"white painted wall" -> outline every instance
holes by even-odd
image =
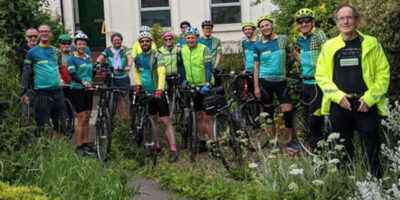
[[[123,44],[129,47],[131,47],[136,40],[140,26],[140,0],[104,0],[104,14],[106,26],[106,31],[113,31],[122,33],[124,37]],[[180,33],[179,25],[181,21],[187,20],[195,27],[201,28],[201,22],[207,19],[208,21],[211,17],[211,7],[210,9],[211,0],[170,0],[171,18],[171,25],[170,29],[176,34]],[[222,40],[224,52],[237,51],[239,42],[243,36],[240,24],[225,24],[223,25],[216,25],[214,28],[214,36],[219,38]],[[271,13],[275,8],[269,0],[265,0],[260,4],[253,7],[250,5],[252,0],[241,0],[242,10],[242,21],[251,21],[255,22],[260,15]],[[53,16],[61,16],[60,2],[63,1],[64,11],[64,22],[66,26],[72,33],[74,30],[75,24],[74,13],[74,5],[77,6],[77,0],[50,0],[50,10]],[[106,40],[107,46],[111,45],[108,37],[112,34],[107,34]],[[75,17],[79,20],[78,16]]]

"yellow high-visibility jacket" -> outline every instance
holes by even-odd
[[[376,104],[378,109],[378,113],[383,116],[387,115],[385,107],[385,95],[388,89],[390,78],[390,73],[389,64],[380,44],[375,37],[363,34],[357,30],[362,39],[362,57],[361,62],[363,77],[365,83],[368,89],[361,98],[365,101],[368,106],[370,107]],[[345,47],[345,43],[343,40],[341,35],[338,36],[327,41],[323,46],[318,59],[315,77],[317,83],[323,92],[323,98],[321,108],[321,115],[329,115],[331,102],[339,104],[341,100],[346,94],[346,93],[338,89],[337,85],[333,82],[334,62],[334,56],[337,51]]]

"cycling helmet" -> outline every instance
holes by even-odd
[[[162,39],[165,39],[166,37],[170,37],[174,38],[174,34],[171,32],[165,32],[164,34],[163,32]]]
[[[203,29],[204,27],[205,26],[209,26],[214,27],[214,23],[210,20],[206,20],[204,21],[203,21],[201,25],[202,27]]]
[[[273,19],[273,18],[267,15],[264,15],[260,16],[257,20],[257,27],[259,27],[261,21],[267,20],[271,22],[272,24],[274,20]]]
[[[84,31],[80,30],[76,30],[74,33],[74,38],[77,34],[81,33],[85,34]]]
[[[142,32],[150,32],[150,27],[146,26],[141,26],[139,31]]]
[[[184,34],[185,36],[191,34],[198,36],[200,35],[199,32],[199,30],[195,27],[189,27],[185,29]]]
[[[151,41],[153,39],[151,33],[147,31],[143,32],[140,32],[138,37],[138,41],[139,40],[143,38],[147,38],[146,37],[150,39]]]
[[[256,27],[254,23],[249,21],[248,22],[244,22],[241,27],[242,29],[242,30],[247,26],[249,26],[253,28],[254,29],[256,29]]]
[[[183,21],[180,23],[180,27],[181,29],[183,25],[187,25],[189,28],[191,26],[189,22],[187,21]]]
[[[306,18],[315,18],[314,13],[311,9],[307,8],[303,8],[301,9],[298,11],[297,11],[295,15],[296,19],[297,21],[297,19]]]
[[[67,41],[71,42],[72,41],[72,37],[68,34],[63,34],[61,35],[60,35],[58,39],[59,39],[59,42],[69,42]]]
[[[75,43],[79,40],[83,40],[87,42],[88,42],[88,36],[86,34],[82,33],[77,33],[74,37],[74,43]]]
[[[111,41],[111,43],[114,37],[119,37],[121,40],[122,42],[123,38],[123,37],[121,33],[117,32],[113,33],[110,37]]]

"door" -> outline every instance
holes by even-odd
[[[104,15],[103,0],[78,0],[79,16],[80,23],[79,25],[81,30],[82,30],[88,35],[89,39],[89,46],[92,51],[103,51],[106,45],[105,39],[105,35],[101,33],[102,23],[104,19]]]

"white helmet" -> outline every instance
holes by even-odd
[[[141,26],[139,31],[142,32],[149,32],[150,31],[150,27],[146,26]]]
[[[88,42],[88,37],[85,33],[81,32],[82,33],[77,33],[74,37],[74,43],[78,42],[76,41],[79,40],[83,40],[87,42]]]
[[[143,38],[147,38],[146,37],[150,39],[150,40],[154,39],[152,38],[152,34],[149,32],[140,32],[138,37],[138,41],[139,40]]]

